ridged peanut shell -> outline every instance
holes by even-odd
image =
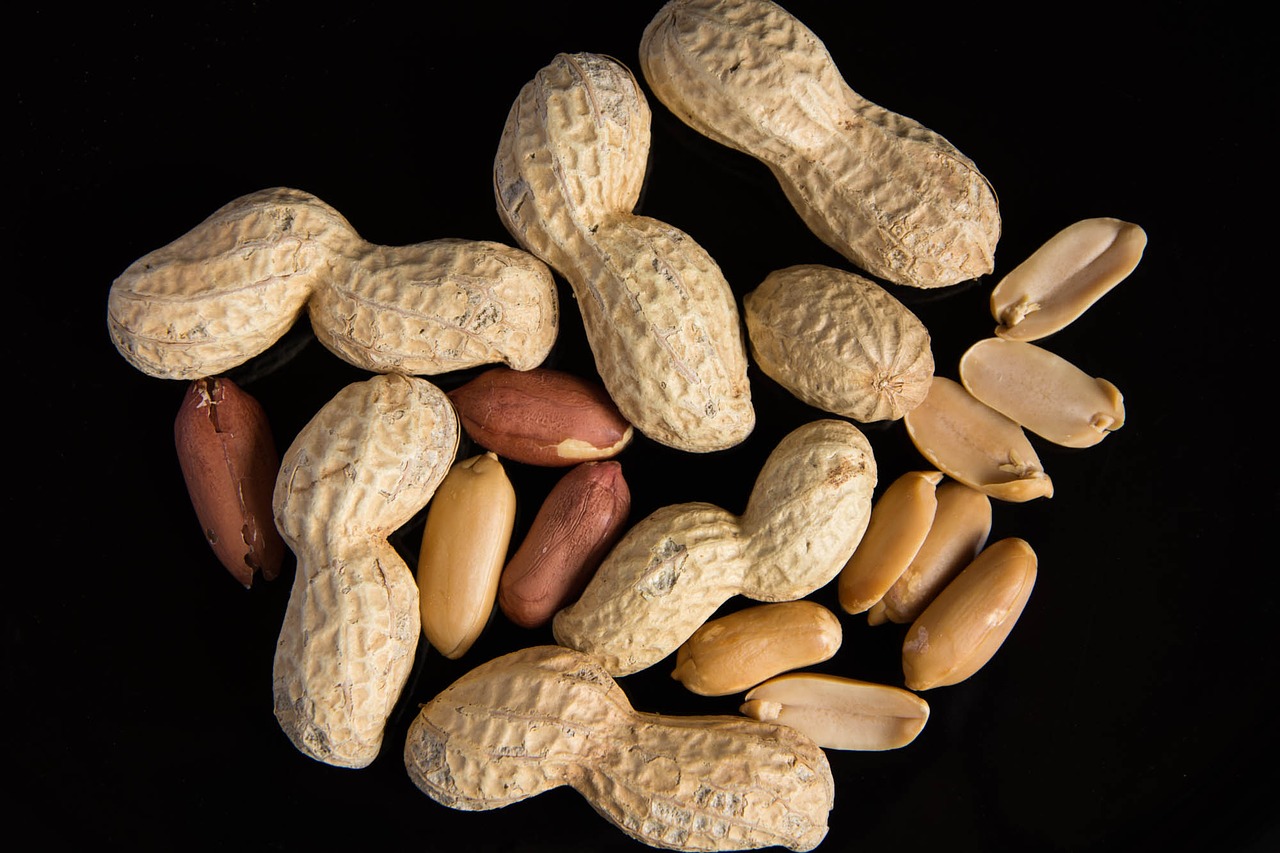
[[[994,288],[990,297],[991,312],[997,322],[996,335],[1011,340],[1034,341],[1059,331],[1074,321],[1098,300],[1131,274],[1140,261],[1147,242],[1146,233],[1140,226],[1114,218],[1102,217],[1078,221],[1057,233],[1002,279]]]
[[[1125,415],[1122,394],[1110,381],[1091,376],[1064,358],[1035,344],[993,337],[974,343],[963,355],[959,364],[960,381],[974,397],[1048,441],[1068,447],[1081,448],[1094,446],[1111,432],[1123,426]]]
[[[923,457],[945,474],[995,498],[1011,502],[1022,502],[1053,495],[1053,486],[1030,442],[1019,424],[973,397],[960,382],[936,375],[925,400],[904,417],[908,435]]]
[[[956,684],[971,677],[991,659],[1008,637],[1028,601],[1037,576],[1038,558],[1028,543],[1019,538],[1006,538],[987,547],[939,593],[908,629],[903,646],[903,667],[907,687],[914,691]]]
[[[810,406],[864,423],[899,419],[923,400],[933,377],[934,365],[929,332],[922,322],[905,306],[881,286],[852,272],[810,263],[771,272],[759,286],[744,297],[744,314],[752,355],[763,372]]]
[[[796,729],[826,749],[880,751],[900,748],[914,741],[927,722],[930,710],[926,701],[906,689],[820,673],[790,673],[775,677],[755,687],[746,694],[741,713],[758,720],[780,723]]]
[[[832,612],[817,602],[802,600],[762,604],[738,610],[705,623],[678,648],[672,677],[694,693],[710,696],[720,696],[744,691],[778,674],[829,660],[839,649],[843,637],[841,623]]]

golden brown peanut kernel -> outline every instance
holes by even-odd
[[[1096,218],[1079,221],[1059,232],[1001,280],[992,291],[990,301],[992,315],[1000,325],[995,330],[996,336],[1014,340],[1033,341],[1057,332],[1075,320],[1094,303],[1131,274],[1140,261],[1147,242],[1145,231],[1137,225],[1112,218]]]
[[[911,625],[903,645],[903,665],[907,686],[914,691],[956,684],[969,678],[987,663],[1007,638],[1029,599],[1036,578],[1038,559],[1028,543],[1018,538],[1001,539],[984,549],[975,560],[950,582]]]
[[[829,660],[839,649],[843,636],[840,622],[831,611],[816,602],[801,600],[763,604],[742,609],[704,623],[677,651],[676,663],[672,676],[692,692],[709,696],[719,696],[740,692],[780,673]]]
[[[898,419],[924,399],[935,369],[928,330],[914,314],[879,285],[854,273],[819,265],[798,265],[774,272],[744,298],[744,312],[752,354],[763,371],[798,398],[811,406],[864,423]]]
[[[930,463],[947,475],[1000,500],[1020,502],[1053,495],[1053,486],[1034,449],[1018,424],[975,398],[958,382],[936,375],[926,399],[904,417],[908,434],[918,450]]]
[[[1123,396],[1108,380],[1092,377],[1065,359],[1036,345],[1021,341],[990,338],[975,343],[962,356],[959,367],[961,382],[974,397],[1045,439],[1060,445],[1078,448],[1093,446],[1124,424]]]
[[[789,673],[766,681],[747,693],[740,712],[755,719],[783,724],[796,729],[827,749],[878,751],[896,749],[911,743],[925,726],[929,715],[929,706],[924,700],[905,689],[831,675],[811,673]]]
[[[835,790],[830,767],[823,750],[794,728],[732,716],[673,716],[635,711],[618,683],[590,656],[561,646],[534,646],[480,664],[422,707],[405,738],[404,759],[410,780],[426,795],[449,808],[473,811],[499,808],[565,785],[579,792],[596,812],[631,838],[653,847],[684,851],[728,851],[780,846],[803,852],[814,848],[825,838]]]

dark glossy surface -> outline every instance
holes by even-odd
[[[398,752],[415,709],[476,662],[551,637],[497,618],[463,661],[422,653],[375,764],[362,771],[332,769],[301,756],[283,737],[271,713],[271,658],[292,575],[244,590],[219,566],[201,538],[173,451],[172,423],[185,386],[140,375],[116,354],[105,332],[106,291],[131,260],[177,237],[234,196],[278,184],[307,189],[335,207],[369,240],[396,245],[449,236],[510,242],[492,203],[491,161],[508,108],[521,86],[558,51],[606,52],[637,70],[639,33],[660,4],[649,1],[583,14],[581,4],[460,4],[450,12],[359,4],[339,12],[224,3],[197,19],[150,11],[20,9],[10,37],[34,49],[14,70],[9,130],[19,140],[10,178],[8,312],[9,562],[5,595],[5,703],[18,825],[51,837],[171,849],[248,844],[255,849],[554,850],[642,850],[565,788],[491,814],[455,812],[433,803],[409,784]],[[1096,447],[1076,452],[1035,442],[1057,489],[1053,500],[995,506],[993,537],[1023,536],[1040,554],[1040,578],[1023,618],[991,664],[966,683],[926,693],[933,715],[917,742],[893,753],[829,755],[838,787],[825,850],[1257,850],[1274,831],[1275,735],[1267,692],[1274,684],[1275,571],[1263,537],[1276,517],[1269,414],[1274,308],[1269,220],[1252,216],[1274,190],[1261,130],[1274,107],[1250,24],[1177,5],[1148,20],[1104,3],[1044,24],[965,9],[797,2],[789,7],[825,41],[854,90],[941,133],[977,162],[999,192],[1005,224],[994,277],[937,292],[891,289],[930,327],[939,373],[955,377],[959,354],[994,328],[985,300],[995,282],[1055,232],[1082,217],[1113,216],[1142,224],[1151,242],[1136,273],[1046,345],[1124,392],[1128,424]],[[808,262],[847,265],[806,231],[763,166],[692,133],[655,102],[650,176],[639,211],[681,227],[711,252],[740,296],[777,267]],[[705,499],[739,512],[764,457],[785,431],[818,414],[752,369],[760,428],[735,450],[697,458],[639,440],[622,456],[637,518],[667,503]],[[344,384],[364,377],[316,344],[304,324],[275,349],[232,374],[267,407],[282,451],[306,420]],[[844,616],[845,646],[822,670],[899,684],[902,629]],[[735,713],[738,698],[707,699],[684,692],[663,663],[623,682],[638,709],[674,713]],[[884,483],[923,463],[898,424],[867,427]],[[567,297],[560,342],[548,365],[590,371],[581,331]],[[525,527],[556,473],[514,467]],[[407,555],[415,552],[421,519],[395,537]],[[834,584],[814,597],[836,608]]]

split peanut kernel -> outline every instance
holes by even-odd
[[[911,743],[925,726],[929,715],[928,703],[910,691],[891,686],[831,675],[811,673],[789,673],[766,681],[747,693],[740,712],[760,721],[776,722],[795,728],[826,749],[879,751],[899,748]]]

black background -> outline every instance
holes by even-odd
[[[422,652],[375,763],[362,771],[329,768],[296,752],[271,715],[271,658],[292,575],[245,590],[217,562],[201,538],[173,451],[172,422],[185,385],[143,376],[116,354],[105,332],[110,283],[135,258],[174,239],[235,196],[276,185],[307,189],[338,209],[368,241],[397,245],[450,236],[511,242],[494,211],[491,162],[507,111],[521,86],[559,51],[609,53],[636,71],[639,34],[660,3],[632,3],[354,4],[338,12],[264,4],[210,3],[180,15],[166,6],[69,10],[21,3],[11,21],[9,223],[4,244],[19,263],[6,277],[8,582],[4,585],[4,684],[15,834],[119,846],[178,848],[483,850],[642,850],[566,788],[490,813],[453,812],[421,795],[406,778],[399,749],[416,708],[474,664],[520,646],[551,641],[550,630],[518,630],[500,616],[462,661]],[[789,8],[822,38],[854,90],[941,133],[977,162],[999,192],[1005,226],[992,277],[936,292],[890,287],[930,328],[938,373],[954,378],[960,353],[995,327],[986,305],[991,286],[1055,232],[1080,218],[1109,215],[1142,224],[1150,241],[1138,270],[1070,327],[1041,343],[1124,392],[1128,423],[1096,447],[1074,452],[1032,439],[1057,489],[1051,501],[995,505],[993,537],[1023,536],[1040,554],[1040,578],[1024,615],[992,662],[966,683],[925,693],[933,715],[915,743],[890,753],[828,753],[838,785],[825,850],[1258,850],[1274,832],[1275,724],[1267,696],[1274,683],[1275,570],[1264,527],[1276,523],[1271,403],[1273,155],[1265,140],[1275,112],[1254,21],[1174,3],[1149,16],[1106,3],[1018,16],[944,5],[790,3]],[[714,256],[740,297],[772,270],[795,263],[847,264],[806,231],[763,166],[692,133],[653,99],[652,161],[639,211],[683,228]],[[802,406],[752,368],[760,427],[733,451],[695,457],[639,439],[622,455],[636,519],[665,504],[705,499],[740,512],[758,467],[784,432],[823,413]],[[366,377],[315,344],[304,321],[277,348],[232,373],[267,408],[280,449],[341,386]],[[902,626],[871,627],[846,614],[844,647],[821,670],[899,685]],[[622,680],[637,709],[673,713],[735,713],[739,697],[697,698],[671,679],[667,663]],[[899,424],[867,426],[884,484],[922,463]],[[563,330],[547,366],[591,371],[573,303],[564,290]],[[509,466],[522,499],[517,538],[558,473]],[[411,558],[422,518],[395,537]],[[812,597],[837,608],[833,584]],[[447,388],[469,375],[437,377]]]

